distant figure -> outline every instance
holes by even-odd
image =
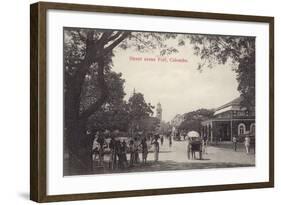
[[[162,134],[160,138],[161,146],[163,146],[164,140],[164,136]]]
[[[207,145],[208,141],[208,138],[206,134],[203,138],[203,143],[202,141],[203,145],[203,153],[206,154],[207,154],[207,147],[208,143]]]
[[[172,136],[170,134],[169,139],[169,146],[171,149],[172,143]]]
[[[137,138],[135,138],[134,143],[134,152],[135,158],[134,156],[134,161],[136,164],[139,163],[140,160],[139,155],[139,146]]]
[[[109,168],[113,170],[115,169],[116,165],[116,159],[117,161],[116,152],[116,142],[114,138],[115,137],[111,137],[110,144],[109,142],[110,155]]]
[[[237,150],[237,140],[236,136],[233,136],[232,143],[233,141],[233,148],[236,153]]]
[[[143,138],[141,143],[142,147],[142,161],[145,165],[147,161],[148,150],[147,141],[146,143],[146,138]]]
[[[97,134],[97,141],[99,144],[99,165],[102,166],[103,166],[104,162],[104,151],[105,143],[105,139],[103,135],[99,135],[98,131]]]
[[[191,148],[190,139],[188,136],[186,142],[187,140],[187,158],[190,159],[191,155],[190,157],[191,152]]]
[[[159,158],[159,144],[158,139],[156,136],[154,140],[151,144],[155,145],[154,146],[154,161],[157,162]]]
[[[128,166],[127,155],[126,156],[127,150],[127,145],[125,140],[124,139],[121,145],[121,153],[124,165],[124,167],[127,167]]]
[[[124,168],[124,164],[122,156],[121,145],[121,144],[120,140],[117,140],[116,143],[116,152],[118,159],[117,167],[120,169],[120,168],[122,169]]]
[[[99,143],[97,141],[97,137],[94,137],[93,143],[92,146],[92,159],[94,162],[99,155]]]
[[[133,158],[135,158],[135,154],[134,151],[135,153],[134,141],[132,140],[130,140],[129,145],[130,160],[130,166],[133,166],[134,164],[135,159]]]
[[[248,136],[245,137],[245,141],[244,144],[245,142],[246,153],[249,154],[250,152],[250,137]]]

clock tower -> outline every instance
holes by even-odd
[[[162,108],[160,102],[157,104],[156,111],[156,116],[161,122],[162,120]]]

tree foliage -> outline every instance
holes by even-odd
[[[214,111],[212,110],[204,109],[200,109],[195,111],[189,112],[184,114],[184,119],[181,123],[178,128],[179,130],[183,130],[187,132],[190,131],[196,131],[200,132],[201,126],[201,122],[207,119],[208,119],[212,118]]]
[[[132,134],[136,131],[145,130],[143,131],[153,130],[154,128],[155,120],[152,118],[154,106],[153,107],[150,103],[146,103],[144,97],[142,93],[136,93],[134,92],[132,96],[129,98],[128,103],[128,109],[130,125],[130,131]],[[156,122],[157,125],[160,122]]]
[[[146,117],[139,120],[138,124],[138,126],[139,124],[138,129],[144,133],[144,135],[148,135],[146,134],[151,133],[157,132],[157,131],[159,127],[160,120],[159,119],[155,117],[149,116],[150,117]]]
[[[64,28],[64,61],[65,83],[65,97],[67,98],[68,106],[66,113],[67,119],[80,120],[86,120],[93,114],[102,107],[103,104],[109,101],[109,86],[106,81],[105,77],[112,67],[112,58],[116,47],[123,49],[127,49],[129,48],[144,52],[154,49],[159,49],[163,55],[178,51],[174,48],[170,47],[165,43],[166,40],[176,38],[176,34],[169,34],[150,32],[135,32],[121,31],[74,28]],[[90,100],[84,98],[86,90],[90,90],[87,87],[90,81],[94,81],[95,87],[99,87],[99,91],[94,92]]]
[[[128,103],[129,111],[131,120],[139,120],[152,115],[153,113],[154,105],[153,107],[150,103],[146,103],[144,97],[142,93],[133,93],[133,95],[129,98]]]
[[[172,34],[168,34],[145,32],[133,32],[95,29],[73,28],[64,28],[64,102],[66,102],[64,108],[65,131],[64,135],[66,140],[65,142],[71,154],[88,164],[90,159],[87,159],[90,144],[90,140],[86,134],[87,125],[89,126],[88,120],[92,117],[92,125],[97,128],[105,128],[110,125],[113,127],[117,124],[106,124],[99,123],[100,114],[106,112],[104,116],[107,122],[116,122],[120,119],[114,114],[118,113],[120,117],[125,116],[127,111],[122,100],[124,93],[120,86],[123,83],[119,76],[111,71],[112,65],[112,59],[115,48],[126,49],[134,49],[145,52],[145,51],[158,48],[162,54],[168,54],[172,52],[176,52],[176,49],[168,47],[165,41],[177,37]],[[125,119],[116,127],[123,127],[125,130]],[[117,88],[112,89],[115,85]]]
[[[253,109],[255,106],[255,54],[253,51],[252,56],[251,56],[241,59],[240,63],[236,72],[237,72],[237,79],[239,83],[238,88],[238,90],[241,94],[242,98],[241,105],[248,108],[249,109]]]
[[[111,71],[105,74],[105,80],[109,89],[108,99],[107,102],[102,105],[101,108],[90,116],[88,122],[88,129],[95,131],[101,131],[108,130],[112,131],[116,130],[123,131],[127,131],[128,127],[129,120],[129,116],[127,102],[123,99],[125,95],[124,88],[124,84],[125,80],[122,78],[122,74]],[[97,98],[99,92],[99,88],[95,79],[94,80],[90,80],[89,85],[85,86],[86,90],[84,94],[82,104],[83,102],[83,109],[87,109],[87,107],[93,103]]]
[[[194,35],[184,36],[189,39],[191,44],[193,44],[194,54],[200,57],[201,61],[198,65],[198,70],[201,71],[205,67],[211,68],[217,64],[224,64],[228,63],[232,64],[232,69],[236,72],[239,85],[237,88],[243,98],[242,105],[248,107],[255,107],[255,37],[241,36],[230,36],[208,35],[199,35]]]

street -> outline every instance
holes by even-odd
[[[109,161],[109,156],[105,156],[105,167],[95,166],[95,162],[92,172],[85,174],[96,174],[119,173],[132,172],[155,171],[182,170],[195,169],[218,168],[243,167],[255,166],[255,155],[252,149],[250,154],[245,154],[245,149],[243,144],[239,144],[236,152],[231,148],[231,144],[226,144],[212,145],[208,146],[207,150],[207,154],[203,154],[203,159],[199,160],[198,152],[196,155],[196,159],[187,160],[186,141],[173,141],[172,147],[169,147],[168,140],[165,140],[163,146],[160,145],[159,162],[154,162],[154,152],[149,152],[146,164],[139,163],[139,164],[133,166],[123,170],[119,169],[111,170],[106,167],[108,159]],[[129,159],[129,155],[127,155],[127,159]],[[142,157],[140,152],[140,159]]]

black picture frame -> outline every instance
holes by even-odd
[[[77,4],[38,2],[30,6],[30,199],[37,202],[51,202],[56,201],[79,200],[108,198],[140,196],[168,194],[173,194],[197,192],[203,192],[229,190],[245,189],[274,187],[274,17],[256,16],[198,12],[179,11],[136,8],[115,7]],[[205,19],[251,22],[261,22],[269,24],[269,110],[270,114],[269,119],[269,168],[269,180],[265,182],[247,183],[205,186],[167,188],[155,189],[120,191],[96,193],[79,193],[64,195],[47,195],[47,165],[46,154],[47,128],[46,124],[47,108],[47,91],[46,42],[47,37],[46,28],[46,14],[49,9],[71,11],[96,12],[109,13],[130,14],[155,16],[164,17],[164,16],[175,17]]]

